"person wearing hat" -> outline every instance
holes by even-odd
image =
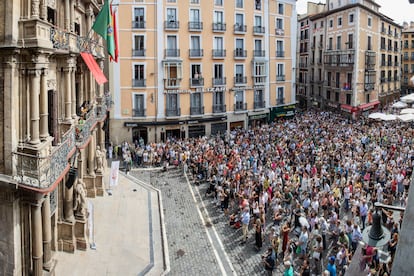
[[[329,260],[326,270],[329,271],[330,275],[331,276],[335,276],[337,275],[337,271],[335,261],[336,260],[335,256],[331,256],[330,255]]]
[[[285,261],[284,264],[285,269],[283,275],[284,276],[293,276],[294,274],[293,266],[292,265],[290,261]]]

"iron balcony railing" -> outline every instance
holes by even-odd
[[[145,117],[146,115],[146,109],[144,108],[139,108],[137,109],[133,109],[133,117]]]
[[[234,79],[234,84],[237,85],[243,85],[247,83],[247,77],[245,76],[235,76]]]
[[[164,24],[164,29],[167,30],[178,30],[179,28],[179,21],[173,20],[168,20],[170,21],[165,21]]]
[[[226,83],[226,77],[221,77],[223,78],[212,78],[213,87],[214,86],[221,85],[225,85]]]
[[[172,117],[181,116],[181,108],[166,108],[166,116],[168,117]]]
[[[132,27],[135,29],[145,29],[146,27],[146,21],[133,21],[132,23]]]
[[[190,109],[190,115],[203,115],[204,113],[204,106],[191,106]]]
[[[196,78],[190,78],[190,86],[193,87],[203,86],[204,84],[204,79],[203,77],[200,77]]]
[[[132,52],[132,56],[135,57],[144,57],[146,53],[146,50],[144,49],[133,49]]]
[[[217,22],[219,23],[213,23],[212,26],[213,32],[222,32],[226,31],[226,23],[222,22]]]
[[[234,52],[234,58],[246,58],[247,56],[247,50],[242,49],[238,48],[240,49],[235,49]]]
[[[192,21],[188,22],[188,27],[189,31],[201,31],[203,28],[203,22],[197,21]]]
[[[264,34],[265,32],[265,27],[259,26],[253,26],[253,33],[256,34]]]
[[[165,49],[165,57],[180,57],[180,49]]]
[[[235,24],[234,25],[234,33],[245,33],[247,30],[247,26],[242,24],[237,23]]]
[[[254,109],[258,109],[265,108],[265,101],[255,101],[254,104]]]
[[[226,57],[226,50],[222,49],[213,49],[212,52],[213,58],[222,58]]]
[[[194,58],[198,58],[203,57],[203,49],[189,49],[189,57]]]
[[[224,104],[213,104],[213,113],[222,113],[226,112],[226,105]]]
[[[234,105],[234,111],[246,111],[247,109],[247,103],[241,102],[236,102]]]
[[[132,86],[135,87],[146,87],[146,79],[132,79]]]

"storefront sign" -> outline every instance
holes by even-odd
[[[249,120],[256,120],[260,119],[267,118],[267,113],[263,114],[261,114],[250,116],[249,115]]]
[[[257,86],[245,86],[235,87],[231,88],[231,91],[239,91],[250,90],[261,89],[265,89],[265,86],[261,85]]]
[[[209,88],[202,87],[195,89],[197,90],[185,89],[170,89],[164,90],[164,94],[180,94],[199,93],[206,93],[223,92],[227,90],[228,89],[224,86],[219,86],[217,87],[207,87]]]

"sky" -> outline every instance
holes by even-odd
[[[380,12],[393,19],[396,23],[401,24],[405,21],[407,22],[414,21],[414,4],[410,4],[408,0],[375,0],[380,6]],[[297,8],[298,14],[302,14],[306,13],[307,0],[297,0]],[[326,0],[313,0],[309,2],[317,3],[322,2],[323,4]]]

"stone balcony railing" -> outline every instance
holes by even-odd
[[[75,130],[72,126],[62,137],[61,143],[54,147],[52,147],[49,155],[45,154],[44,156],[38,151],[32,151],[27,148],[20,148],[18,151],[14,153],[17,162],[16,167],[16,175],[14,175],[14,180],[23,185],[24,185],[43,190],[48,188],[55,183],[69,166],[68,160],[71,154],[76,150],[75,139]]]

